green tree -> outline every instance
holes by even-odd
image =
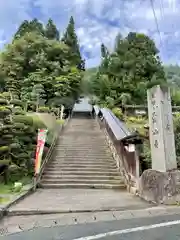
[[[12,94],[21,98],[22,93],[25,94],[24,91],[29,92],[28,88],[37,83],[37,81],[42,83],[46,94],[46,99],[47,101],[54,96],[53,87],[53,79],[58,76],[65,73],[63,72],[70,66],[70,62],[68,61],[69,49],[64,43],[54,40],[50,40],[34,32],[26,34],[22,37],[16,40],[11,44],[8,45],[1,55],[1,61],[0,65],[2,73],[5,79],[6,85],[8,89]]]
[[[44,30],[42,22],[41,24],[36,18],[30,21],[24,20],[20,26],[19,27],[17,31],[14,36],[14,39],[16,39],[20,38],[26,34],[28,33],[35,32],[39,34],[44,35]]]
[[[60,98],[71,98],[75,101],[74,102],[78,99],[81,92],[81,82],[82,76],[80,72],[79,72],[77,68],[74,67],[70,69],[69,70],[68,74],[62,75],[56,78],[54,88],[55,86],[55,95]]]
[[[162,84],[166,83],[165,73],[161,62],[158,56],[158,51],[156,47],[154,42],[147,36],[143,34],[130,32],[124,39],[121,35],[117,36],[115,40],[114,52],[110,54],[104,45],[101,46],[101,50],[102,60],[99,68],[99,72],[93,80],[92,87],[95,95],[99,97],[100,101],[106,101],[104,96],[108,96],[114,99],[115,105],[118,106],[121,104],[122,96],[126,95],[131,96],[131,101],[135,103],[146,102],[146,92],[147,88],[156,84]]]
[[[45,29],[45,35],[48,39],[52,39],[59,40],[59,32],[57,28],[52,19],[49,19]]]
[[[120,99],[122,108],[124,109],[124,113],[126,114],[126,106],[131,100],[131,95],[128,93],[122,93],[119,99]]]
[[[51,18],[48,22],[46,28],[36,19],[30,21],[24,21],[20,26],[13,39],[12,43],[8,44],[0,53],[0,132],[1,136],[0,141],[0,164],[13,164],[16,176],[15,177],[11,171],[10,176],[15,181],[20,180],[20,176],[31,175],[33,167],[32,161],[36,146],[37,130],[45,127],[42,122],[32,117],[26,115],[27,110],[43,112],[49,112],[53,109],[50,109],[51,106],[59,107],[63,104],[67,109],[71,108],[82,92],[81,82],[82,78],[82,72],[78,69],[78,65],[72,54],[72,48],[59,39],[59,33]]]
[[[73,18],[71,15],[68,26],[67,27],[63,37],[62,40],[67,46],[69,46],[71,55],[69,56],[72,63],[73,64],[76,66],[80,66],[81,68],[82,61],[80,52],[79,45],[77,37],[75,30],[75,23]]]
[[[40,101],[41,100],[44,98],[45,94],[44,88],[42,84],[38,84],[34,85],[34,86],[31,93],[31,97],[32,101],[35,101],[36,103],[36,112],[38,112]]]

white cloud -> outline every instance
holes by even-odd
[[[10,0],[0,0],[0,31],[2,31],[4,32],[4,36],[9,37],[14,33],[16,29],[19,25],[24,19],[29,19],[30,17],[28,13],[29,6],[30,2],[30,0],[18,0],[14,1]]]
[[[180,0],[154,0],[154,7],[158,23],[163,44],[161,44],[159,35],[154,17],[154,14],[151,8],[150,1],[140,0],[63,0],[9,0],[0,0],[0,47],[5,42],[10,39],[18,25],[25,19],[29,19],[33,17],[37,17],[45,23],[49,17],[53,18],[62,33],[67,25],[70,16],[73,15],[75,19],[77,33],[83,53],[83,55],[87,57],[87,66],[93,66],[99,62],[100,58],[100,46],[102,42],[110,49],[113,49],[114,40],[118,32],[125,36],[130,31],[138,31],[150,35],[155,40],[157,45],[160,49],[163,60],[167,62],[179,62],[180,53],[179,48],[180,42],[179,38],[180,34],[179,24],[180,18],[179,14],[180,6]]]

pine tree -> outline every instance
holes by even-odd
[[[32,101],[33,99],[36,103],[36,112],[38,112],[40,101],[45,95],[45,93],[44,88],[42,84],[36,84],[33,88],[32,93],[31,91],[31,95]]]
[[[47,24],[46,27],[45,32],[45,36],[49,39],[54,39],[59,40],[59,33],[58,29],[57,29],[55,24],[54,23],[52,19],[49,19]]]
[[[42,35],[44,35],[44,31],[43,24],[39,22],[35,17],[32,21],[28,21],[26,20],[22,22],[14,36],[14,39],[17,39],[23,37],[27,32],[31,33],[29,32],[36,32]]]
[[[82,61],[79,46],[77,36],[75,30],[75,23],[73,17],[71,16],[69,23],[62,39],[62,40],[65,44],[69,46],[70,50],[70,61],[76,66],[81,69],[82,64],[83,66]]]

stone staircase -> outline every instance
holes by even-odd
[[[49,162],[43,174],[41,181],[41,187],[46,188],[107,188],[124,189],[125,187],[124,183],[121,176],[117,169],[116,164],[105,141],[105,137],[103,133],[100,129],[95,119],[86,118],[72,118],[65,129],[62,135],[59,139],[54,151],[54,155],[53,159]]]

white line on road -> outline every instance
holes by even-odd
[[[110,232],[98,234],[97,235],[89,236],[73,239],[74,240],[92,240],[99,239],[110,236],[119,235],[135,232],[147,230],[152,229],[163,227],[169,226],[176,225],[180,224],[180,220],[175,220],[177,221],[174,221],[162,223],[152,225],[144,226],[133,228],[118,230]]]

